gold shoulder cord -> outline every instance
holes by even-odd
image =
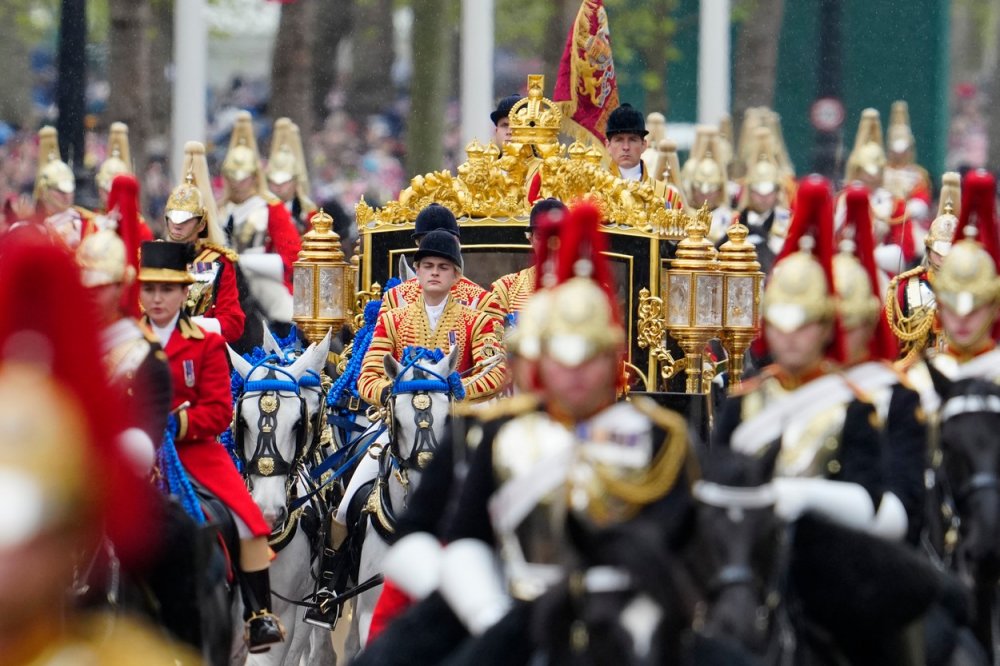
[[[594,469],[608,493],[632,506],[645,506],[663,497],[672,489],[683,466],[687,451],[687,427],[685,422],[679,415],[664,411],[655,415],[654,421],[666,430],[667,434],[663,445],[657,453],[643,477],[634,483],[617,478],[598,465]],[[645,414],[654,417],[644,409],[639,409]]]
[[[907,317],[901,310],[896,293],[898,285],[904,280],[918,275],[924,268],[918,267],[892,278],[887,291],[885,308],[887,321],[893,333],[901,341],[901,346],[906,352],[900,362],[906,362],[920,353],[927,343],[929,334],[934,321],[933,311],[923,311]]]

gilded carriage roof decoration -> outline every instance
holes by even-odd
[[[467,160],[454,174],[446,170],[415,176],[396,200],[376,209],[362,199],[356,206],[356,221],[361,232],[412,227],[418,212],[433,201],[446,206],[459,218],[480,219],[522,218],[526,225],[531,206],[526,194],[537,174],[540,178],[540,197],[552,197],[568,202],[588,197],[602,209],[609,228],[642,233],[668,239],[682,239],[690,216],[682,210],[668,210],[650,183],[618,179],[602,166],[600,150],[577,141],[566,147],[558,141],[561,112],[553,102],[543,96],[544,76],[530,75],[528,81],[528,96],[516,103],[510,113],[512,140],[501,149],[491,143],[484,145],[475,140],[466,146]]]

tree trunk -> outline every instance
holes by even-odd
[[[348,113],[359,119],[381,112],[393,101],[392,67],[394,59],[393,0],[356,0],[353,24],[352,43],[354,56],[350,90],[346,103]],[[441,42],[428,45],[445,52],[449,47],[448,43]],[[419,6],[426,3],[414,1],[413,6],[415,15]],[[445,2],[432,2],[429,4],[445,6]],[[440,20],[440,13],[432,20]]]
[[[279,25],[273,54],[269,114],[272,118],[288,117],[299,126],[307,137],[315,125],[312,92],[313,45],[315,40],[315,26],[318,7],[316,0],[299,0],[282,5]]]
[[[407,168],[409,174],[419,174],[441,169],[443,164],[443,145],[444,119],[449,87],[448,77],[450,70],[452,25],[448,18],[450,14],[448,0],[412,0],[413,16],[413,78],[411,84],[411,104],[408,125]]]
[[[109,72],[110,94],[108,101],[107,117],[111,120],[125,122],[129,128],[129,140],[135,173],[141,177],[145,169],[147,151],[146,147],[151,125],[151,99],[149,57],[150,53],[148,36],[150,21],[150,11],[149,0],[109,0],[110,27],[109,32]]]
[[[78,170],[82,167],[84,156],[84,125],[86,68],[85,57],[86,35],[86,0],[62,0],[59,33],[57,94],[56,99],[59,112],[57,123],[60,153],[63,160]]]
[[[29,122],[31,111],[31,97],[32,77],[29,56],[30,47],[19,29],[18,19],[22,6],[0,6],[0,60],[6,64],[4,75],[0,80],[0,119],[15,125],[24,125]]]
[[[169,90],[172,85],[167,76],[173,57],[173,29],[174,21],[172,0],[150,0],[149,47],[149,58],[148,73],[151,90]],[[166,99],[157,99],[150,109],[150,139],[155,139],[157,155],[166,157],[169,152],[169,136],[171,128],[171,104]],[[153,154],[153,146],[148,146],[147,159]],[[192,140],[203,140],[205,137],[191,137]]]
[[[734,70],[732,116],[734,124],[742,122],[745,110],[753,106],[764,106],[773,107],[777,69],[778,41],[781,30],[784,8],[784,0],[755,0],[749,16],[740,27],[736,48]]]
[[[323,6],[317,13],[315,20],[317,31],[313,47],[312,80],[312,108],[315,125],[312,129],[320,129],[329,111],[326,102],[328,95],[337,83],[338,65],[338,53],[341,42],[352,33],[355,8],[354,0],[342,0],[337,3],[337,12]],[[302,128],[305,133],[307,128]]]

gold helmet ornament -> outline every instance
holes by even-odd
[[[940,193],[938,214],[932,222],[924,241],[927,249],[936,253],[942,257],[947,256],[951,249],[953,240],[958,229],[960,210],[961,193],[960,176],[957,172],[946,172],[942,177],[942,185]]]
[[[794,178],[795,170],[790,158],[786,144],[784,140],[780,114],[770,109],[765,109],[763,116],[763,123],[771,132],[775,153],[776,159],[782,171],[785,176]]]
[[[39,131],[38,164],[34,194],[37,200],[44,192],[54,190],[67,194],[75,192],[75,177],[73,171],[62,159],[59,151],[57,130],[50,126],[45,126]]]
[[[707,195],[724,189],[727,182],[727,176],[725,166],[718,158],[721,151],[718,133],[718,129],[712,126],[699,126],[696,131],[696,138],[689,158],[684,167],[687,177],[687,198],[689,202],[695,200],[695,193]]]
[[[666,127],[667,125],[665,115],[659,112],[650,112],[646,118],[646,127],[649,133],[648,136],[649,143],[654,146],[666,137]]]
[[[890,154],[903,155],[914,149],[915,141],[912,132],[907,101],[896,101],[892,104],[887,135],[887,147]]]
[[[979,242],[969,239],[963,239],[954,245],[937,272],[933,287],[937,301],[946,306],[960,316],[964,316],[984,305],[997,302],[1000,297],[1000,285],[994,260]]]
[[[959,219],[959,233],[963,233],[964,239],[954,243],[935,276],[932,286],[938,303],[946,306],[960,316],[964,316],[985,305],[998,302],[1000,298],[1000,281],[997,276],[997,257],[1000,253],[997,234],[995,204],[996,183],[994,177],[988,171],[980,169],[970,172],[966,177],[963,189],[966,198]]]
[[[611,285],[613,277],[608,261],[602,253],[605,241],[600,229],[601,211],[592,203],[584,201],[572,206],[563,225],[560,243],[560,254],[556,268],[559,283],[550,290],[551,303],[542,326],[540,338],[540,353],[566,366],[576,367],[602,353],[623,349],[625,334],[618,315]]]
[[[109,131],[107,158],[101,165],[95,177],[97,186],[107,192],[110,191],[112,182],[115,176],[125,173],[133,173],[127,124],[120,122],[113,122]]]
[[[271,150],[267,165],[267,176],[269,181],[279,185],[284,184],[296,178],[297,174],[297,159],[290,141],[290,136],[292,121],[288,118],[284,117],[276,120],[274,124],[271,143]]]
[[[224,201],[229,199],[228,183],[241,181],[252,176],[256,176],[258,193],[267,192],[266,175],[261,167],[261,160],[254,130],[252,115],[247,111],[240,111],[237,115],[231,134],[229,148],[222,166],[222,172],[226,182],[226,191],[223,197]]]
[[[868,108],[863,111],[853,150],[848,158],[847,164],[846,177],[847,182],[861,179],[862,174],[872,177],[880,177],[886,164],[886,157],[883,145],[882,132],[879,113],[876,109]]]
[[[185,143],[185,154],[182,172],[186,180],[172,191],[167,201],[164,214],[167,221],[180,224],[196,217],[203,217],[207,223],[202,234],[209,242],[220,246],[224,244],[224,237],[218,225],[218,216],[212,191],[204,144],[192,141]]]
[[[134,270],[127,264],[125,244],[115,231],[105,229],[85,236],[74,255],[81,270],[81,280],[84,286],[88,288],[123,283],[131,283],[134,277]]]
[[[795,212],[782,253],[778,258],[765,288],[762,301],[763,317],[766,324],[784,332],[795,331],[808,323],[831,320],[836,312],[833,287],[829,280],[832,276],[833,218],[832,196],[829,181],[819,176],[811,176],[803,180],[797,194]]]
[[[750,205],[750,192],[765,196],[778,192],[779,201],[783,203],[784,191],[781,172],[771,130],[766,127],[759,127],[755,132],[755,147],[753,160],[747,164],[747,169],[745,185],[741,194],[740,207],[745,208]]]

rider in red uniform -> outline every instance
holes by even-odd
[[[216,439],[231,423],[232,411],[229,384],[229,367],[223,338],[194,324],[182,309],[189,287],[195,281],[187,268],[194,255],[194,246],[185,243],[147,242],[142,247],[139,280],[141,284],[140,300],[146,313],[145,319],[161,342],[168,357],[174,391],[172,406],[177,415],[176,448],[182,463],[191,476],[220,499],[236,517],[241,540],[239,567],[248,645],[251,652],[263,652],[284,639],[284,631],[278,618],[269,611],[271,598],[268,570],[271,556],[267,538],[271,530],[225,450]]]

